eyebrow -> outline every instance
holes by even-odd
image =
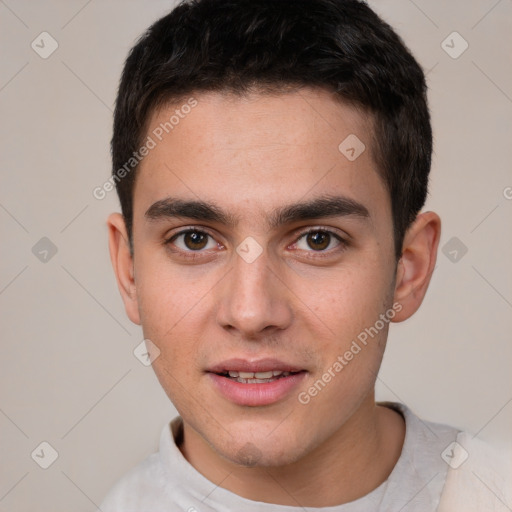
[[[278,207],[270,212],[267,216],[267,227],[272,230],[280,226],[296,222],[327,217],[344,217],[348,216],[366,219],[370,217],[368,209],[362,204],[352,199],[342,196],[321,196],[305,202],[300,202]],[[145,217],[149,220],[155,221],[170,218],[187,218],[202,221],[216,222],[233,228],[240,222],[240,217],[224,211],[216,204],[201,200],[186,200],[169,197],[153,203],[145,213]]]

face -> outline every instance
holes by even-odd
[[[261,465],[276,466],[294,462],[357,420],[359,414],[373,403],[373,389],[384,348],[396,280],[390,198],[372,160],[370,122],[357,109],[334,101],[329,93],[309,88],[274,96],[255,94],[243,98],[215,93],[194,95],[197,104],[189,110],[172,104],[152,114],[147,134],[157,143],[140,164],[134,194],[133,239],[133,296],[126,301],[130,318],[143,326],[144,336],[157,346],[161,354],[152,364],[160,382],[189,428],[225,459],[240,463],[251,457]],[[179,109],[179,122],[159,139],[154,135]]]

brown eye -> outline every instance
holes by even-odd
[[[328,233],[320,231],[312,232],[307,234],[306,240],[310,248],[314,250],[323,250],[328,247],[331,240],[331,235]]]
[[[192,231],[184,234],[184,243],[187,248],[193,250],[198,250],[202,249],[206,246],[208,239],[208,234],[202,233],[196,231]]]

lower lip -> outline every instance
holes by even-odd
[[[269,405],[278,401],[290,394],[292,390],[298,386],[304,378],[307,372],[303,371],[288,376],[279,378],[273,381],[266,383],[244,384],[223,376],[213,373],[208,373],[217,389],[227,399],[239,405],[250,406],[260,406]]]

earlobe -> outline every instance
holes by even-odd
[[[414,314],[420,306],[426,293],[436,261],[441,229],[441,222],[439,216],[433,212],[426,212],[418,215],[414,223],[410,226],[405,235],[402,248],[402,255],[398,263],[395,288],[394,301],[401,304],[402,308],[392,321],[397,322],[405,320]]]
[[[107,222],[109,233],[109,243],[110,257],[120,293],[124,303],[126,312],[131,321],[140,325],[140,319],[133,266],[133,258],[131,253],[129,240],[123,216],[119,213],[113,213],[108,217]]]

